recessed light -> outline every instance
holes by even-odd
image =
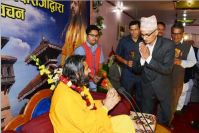
[[[183,13],[183,17],[186,17],[188,15],[185,13]]]

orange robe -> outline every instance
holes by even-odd
[[[66,85],[64,83],[60,82],[54,92],[51,103],[50,112],[49,116],[51,121],[53,125],[54,131],[56,133],[83,133],[81,132],[88,133],[134,133],[135,131],[133,124],[129,117],[125,115],[121,115],[113,117],[109,117],[107,113],[109,112],[105,109],[106,108],[99,103],[101,102],[96,102],[97,110],[90,110],[86,105],[86,103],[82,98],[80,94],[70,88]]]

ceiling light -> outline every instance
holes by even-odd
[[[186,17],[188,15],[185,13],[183,13],[183,17]]]
[[[181,1],[175,2],[175,8],[178,9],[187,9],[185,10],[190,9],[199,9],[199,1],[194,0],[196,1],[190,0],[186,0],[188,1]]]
[[[123,12],[124,9],[123,2],[117,2],[115,9],[114,8],[113,12],[119,13]]]
[[[187,0],[187,5],[190,6],[194,3],[193,2],[192,0]]]

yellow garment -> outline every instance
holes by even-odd
[[[87,106],[86,107],[86,102],[82,99],[81,95],[70,88],[64,84],[65,83],[60,82],[54,92],[51,103],[50,112],[49,116],[54,128],[54,133],[82,133],[80,132],[89,133],[133,133],[135,132],[133,126],[133,125],[129,117],[124,115],[113,117],[109,117],[106,110],[99,101],[96,102],[97,110],[89,110]]]

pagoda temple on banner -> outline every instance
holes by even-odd
[[[31,54],[26,57],[25,62],[30,65],[36,66],[35,62],[31,60],[30,56],[33,55],[35,55],[40,60],[40,64],[47,66],[45,67],[52,71],[56,68],[58,67],[57,62],[57,57],[60,55],[61,51],[61,47],[57,45],[51,43],[50,41],[43,37],[42,40],[39,45]],[[47,82],[47,77],[46,75],[42,75],[38,74],[31,80],[19,94],[18,97],[18,99],[30,99],[34,94],[40,90],[48,88],[50,88],[50,84],[49,86]]]
[[[15,83],[15,78],[13,66],[14,64],[17,60],[17,58],[12,56],[5,55],[1,55],[1,129],[3,129],[6,124],[11,120],[13,116],[12,115],[9,101],[8,94],[12,85]],[[6,45],[9,40],[9,39],[5,37],[1,37],[1,49]]]

